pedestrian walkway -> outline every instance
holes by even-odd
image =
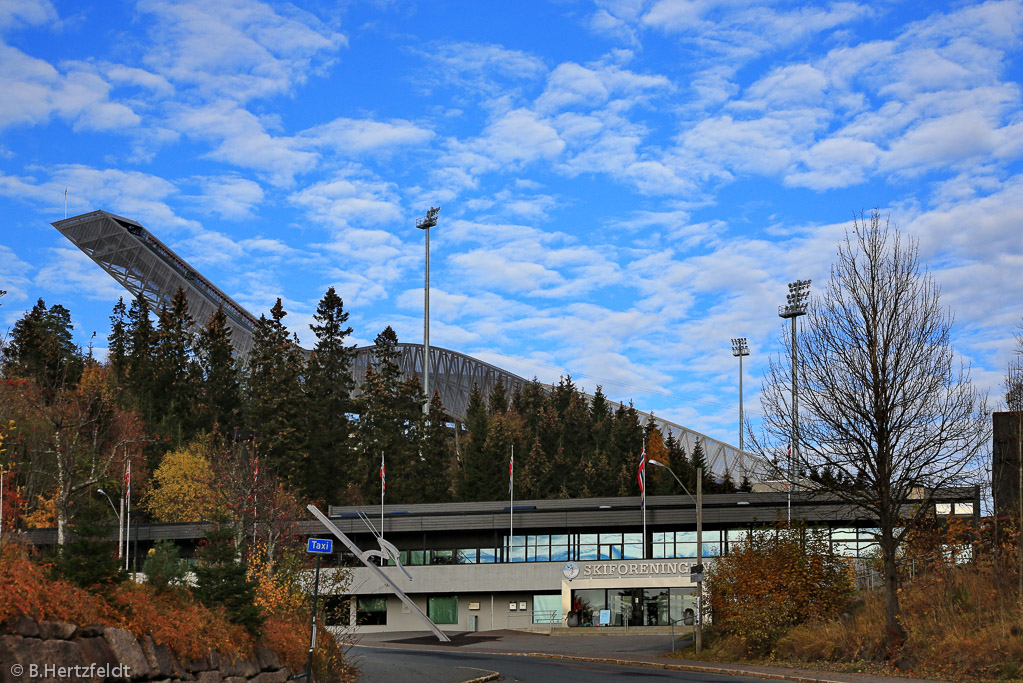
[[[768,679],[812,682],[859,683],[925,683],[920,679],[880,676],[869,674],[836,673],[788,667],[777,667],[687,660],[660,656],[671,651],[671,636],[667,634],[612,635],[598,638],[566,636],[557,637],[509,630],[498,630],[470,633],[452,634],[451,643],[440,642],[435,637],[418,632],[367,633],[359,636],[359,645],[405,649],[454,650],[466,652],[545,657],[649,667],[757,677]],[[676,640],[676,647],[680,648],[689,643],[688,638]]]

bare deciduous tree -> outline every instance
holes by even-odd
[[[897,552],[905,536],[927,512],[935,489],[957,483],[982,446],[982,397],[971,385],[969,369],[956,362],[950,336],[953,316],[940,305],[938,285],[920,264],[917,243],[903,237],[876,211],[856,219],[840,245],[826,290],[812,301],[797,346],[800,368],[800,448],[807,465],[831,472],[820,486],[877,520],[886,581],[885,638],[894,651],[906,636],[899,617]],[[791,435],[789,348],[772,362],[765,378],[762,402],[767,440],[784,444]]]

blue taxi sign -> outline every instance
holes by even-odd
[[[328,554],[332,553],[332,539],[326,539],[308,538],[307,552]]]

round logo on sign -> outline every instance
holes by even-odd
[[[567,562],[563,567],[563,575],[569,580],[573,580],[579,575],[580,569],[577,563],[573,562]]]

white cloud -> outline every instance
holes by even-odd
[[[254,209],[263,202],[264,194],[260,185],[250,180],[236,176],[205,177],[199,179],[202,187],[202,195],[198,198],[201,206],[208,212],[230,220],[241,220],[254,216]]]
[[[149,66],[172,82],[193,87],[206,97],[226,98],[241,102],[260,97],[288,92],[295,84],[303,82],[324,55],[330,55],[347,43],[345,37],[329,28],[310,14],[287,8],[277,11],[269,5],[255,0],[223,0],[212,4],[198,0],[142,0],[138,7],[140,12],[153,18],[155,23],[149,32],[149,50],[144,59]]]
[[[197,231],[201,229],[198,223],[178,216],[167,201],[178,193],[177,186],[163,178],[138,172],[113,169],[98,169],[80,165],[61,165],[50,169],[47,180],[41,181],[31,176],[16,176],[0,175],[0,194],[36,203],[48,208],[55,217],[63,209],[64,191],[68,190],[68,209],[71,214],[103,209],[130,217],[143,223],[158,226],[157,231],[180,230]]]
[[[23,24],[31,26],[59,22],[59,17],[50,0],[5,0],[0,6],[0,31]]]
[[[573,107],[592,108],[606,103],[613,97],[623,99],[632,106],[653,92],[670,92],[673,88],[671,81],[662,75],[638,74],[615,65],[599,64],[588,67],[572,62],[564,62],[557,67],[549,74],[546,90],[536,101],[537,111],[551,112]]]
[[[301,145],[292,137],[272,135],[261,120],[246,109],[240,108],[228,99],[198,107],[182,107],[170,116],[171,125],[193,137],[201,139],[212,139],[217,146],[206,155],[213,159],[226,162],[242,168],[254,169],[265,173],[270,181],[278,185],[291,186],[296,175],[310,171],[319,160],[319,156],[312,152],[302,150]]]
[[[32,57],[13,47],[0,43],[0,92],[4,92],[4,106],[0,108],[0,129],[15,125],[34,125],[48,122],[54,115],[71,123],[77,128],[92,130],[121,130],[138,126],[140,119],[131,108],[109,99],[111,85],[94,73],[72,67],[63,74],[46,61]]]
[[[423,74],[421,82],[429,86],[454,86],[461,90],[473,91],[487,95],[492,95],[505,89],[507,80],[516,83],[533,80],[543,75],[548,70],[541,59],[524,51],[508,49],[500,45],[465,42],[450,42],[430,45],[419,53],[432,67]]]
[[[104,271],[96,266],[94,262],[80,250],[72,246],[51,249],[51,258],[36,274],[33,284],[48,291],[65,295],[73,293],[102,301],[114,301],[119,297],[126,296],[125,291]]]
[[[355,170],[343,171],[330,180],[316,183],[291,194],[288,198],[292,204],[304,210],[311,219],[335,229],[362,224],[375,225],[398,222],[402,215],[396,185],[360,176]]]
[[[28,300],[32,291],[30,278],[32,267],[29,263],[21,259],[10,247],[0,244],[0,270],[3,274],[3,278],[0,284],[0,288],[8,293],[0,299],[0,320],[7,320],[12,313],[12,304],[17,304]],[[0,329],[0,337],[4,331]]]
[[[309,129],[300,133],[299,137],[305,139],[312,146],[328,148],[345,155],[351,155],[383,149],[424,144],[434,137],[433,131],[418,126],[411,122],[398,119],[385,122],[366,119],[337,118],[330,122]]]

